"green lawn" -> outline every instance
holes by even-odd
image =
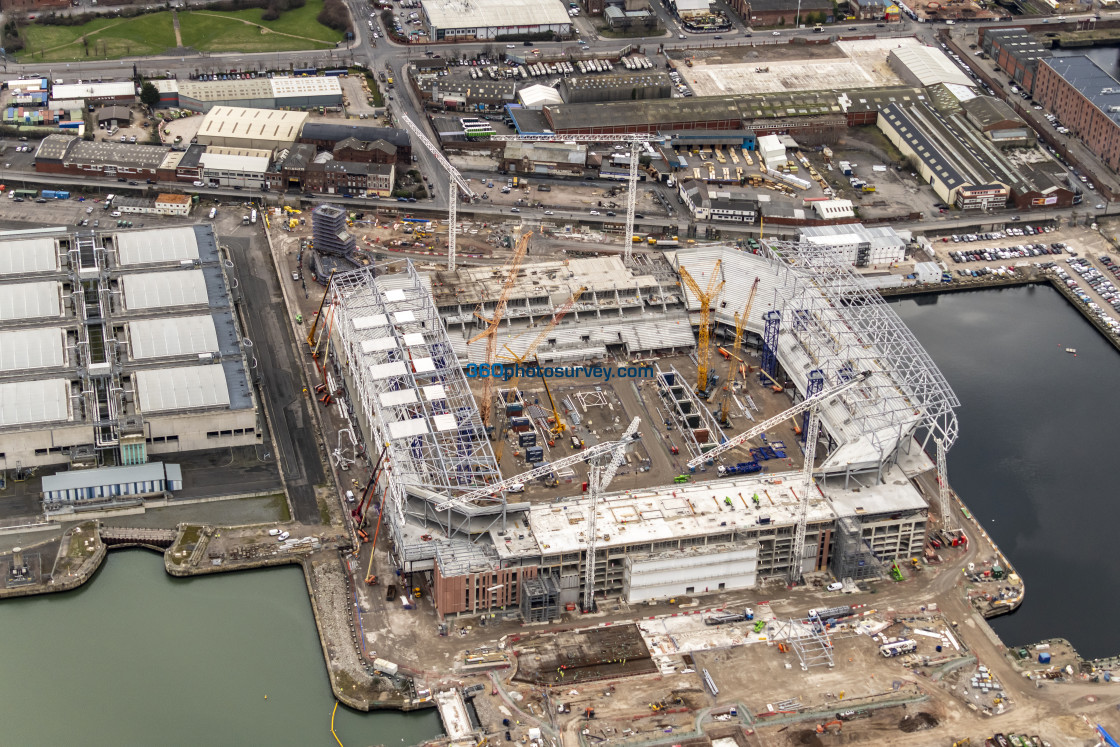
[[[333,48],[343,37],[342,33],[322,26],[316,19],[322,8],[322,0],[309,0],[304,7],[287,11],[274,21],[261,21],[262,9],[225,12],[198,11],[179,13],[180,29],[183,45],[199,51],[220,52],[267,52]],[[176,46],[171,12],[159,12],[128,19],[100,18],[79,26],[69,27],[32,24],[24,28],[25,49],[17,54],[21,61],[61,62],[158,55],[168,52]]]
[[[176,46],[170,12],[161,12],[126,19],[100,18],[83,25],[69,27],[32,24],[24,28],[25,48],[17,54],[21,60],[52,62],[119,58],[129,56],[159,55]],[[88,47],[82,41],[83,35],[88,41]]]
[[[180,29],[184,46],[207,51],[265,52],[333,48],[343,37],[342,33],[322,26],[316,19],[322,7],[322,0],[309,0],[304,7],[284,12],[278,20],[262,21],[262,9],[250,9],[228,12],[201,11],[180,13]],[[274,33],[265,32],[262,26]]]

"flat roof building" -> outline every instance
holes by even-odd
[[[197,134],[198,143],[208,145],[255,148],[271,151],[290,146],[298,140],[301,131],[308,118],[308,114],[304,112],[222,106],[214,106],[205,116]]]
[[[1029,92],[1033,90],[1039,62],[1052,56],[1049,46],[1042,43],[1024,27],[1006,28],[987,28],[981,27],[979,31],[982,51],[989,55],[998,68],[1003,70],[1018,84]]]
[[[71,234],[60,231],[44,235],[0,237],[0,259],[20,255],[20,262],[0,260],[0,469],[62,463],[80,456],[85,463],[130,465],[148,462],[147,455],[258,443],[260,429],[237,324],[215,238],[210,226],[199,225],[160,229]]]
[[[1068,57],[1056,57],[1040,61],[1035,89],[1035,99],[1053,115],[1114,171],[1120,170],[1120,83],[1089,57],[1080,55]]]
[[[448,39],[496,39],[506,36],[552,33],[555,37],[567,37],[570,33],[572,20],[564,4],[558,0],[540,0],[530,3],[519,0],[429,0],[423,4],[422,11],[430,39],[437,41]]]
[[[198,80],[161,79],[154,82],[161,95],[160,106],[186,108],[194,111],[207,112],[215,106],[243,107],[269,109],[304,109],[322,106],[340,106],[342,102],[341,85],[338,78],[333,76],[279,77],[268,78],[263,76],[254,79]]]
[[[35,168],[38,173],[61,173],[85,176],[96,176],[153,179],[159,175],[159,170],[171,148],[165,146],[130,144],[107,141],[85,141],[75,136],[56,134],[43,139],[34,157]]]
[[[52,89],[52,97],[58,100],[83,99],[93,102],[111,101],[124,103],[133,101],[136,96],[136,85],[130,81],[69,84],[54,85]]]

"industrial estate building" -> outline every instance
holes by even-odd
[[[208,225],[151,230],[67,233],[46,229],[5,235],[0,248],[0,469],[71,463],[114,465],[144,464],[153,455],[259,443],[262,431],[224,270],[214,234]]]
[[[432,0],[423,4],[424,22],[431,40],[499,39],[518,36],[551,34],[555,37],[565,38],[571,34],[571,19],[564,4],[557,0],[540,0],[531,4],[510,0]]]
[[[981,27],[979,31],[982,50],[989,55],[993,62],[1027,92],[1033,92],[1040,60],[1051,58],[1051,50],[1023,27],[989,29]]]
[[[748,319],[749,345],[769,348],[793,401],[866,370],[866,383],[820,409],[827,446],[816,470],[819,491],[810,498],[805,547],[791,546],[798,505],[796,476],[775,473],[693,481],[603,495],[595,506],[575,485],[543,502],[509,502],[503,492],[464,494],[497,481],[501,473],[461,366],[483,355],[465,341],[497,297],[494,273],[475,267],[429,278],[408,264],[362,269],[336,276],[328,295],[334,313],[329,376],[346,388],[349,409],[367,443],[387,444],[395,472],[383,495],[393,563],[407,573],[430,572],[436,609],[443,615],[512,610],[531,616],[547,594],[562,605],[578,601],[586,583],[589,511],[596,510],[594,584],[596,594],[634,602],[754,586],[765,578],[826,569],[841,578],[870,578],[883,572],[882,564],[919,553],[925,541],[928,505],[910,478],[932,466],[922,447],[933,435],[951,443],[956,437],[955,396],[926,354],[881,298],[861,282],[829,245],[769,243],[761,256],[719,246],[689,248],[627,268],[615,256],[524,265],[513,285],[499,340],[515,354],[529,343],[520,332],[564,306],[570,310],[537,353],[542,361],[583,362],[694,346],[701,304],[679,284],[678,268],[727,281],[714,317],[716,338],[729,338],[755,276],[767,308]],[[726,435],[676,370],[657,368],[656,393],[697,456]],[[763,494],[767,502],[724,507],[722,496]],[[667,568],[668,552],[683,560]],[[566,303],[579,290],[578,303]]]
[[[160,93],[160,107],[183,108],[200,112],[209,112],[214,106],[243,107],[266,109],[304,109],[341,106],[343,101],[341,86],[337,76],[310,76],[306,77],[284,77],[220,80],[190,80],[162,79],[153,81]]]
[[[225,106],[214,106],[205,116],[197,134],[197,142],[201,144],[262,149],[272,152],[280,148],[289,147],[297,141],[308,118],[307,112],[285,111]]]
[[[1036,100],[1053,114],[1097,156],[1114,171],[1120,169],[1120,83],[1087,56],[1055,57],[1040,62],[1034,89]]]

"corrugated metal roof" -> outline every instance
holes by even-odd
[[[423,11],[432,27],[440,29],[562,25],[570,25],[572,20],[563,4],[558,0],[539,0],[530,3],[523,0],[429,0],[423,3]]]
[[[195,233],[192,227],[177,227],[152,230],[122,232],[115,235],[120,265],[154,264],[196,259],[200,257]]]
[[[61,315],[60,298],[60,283],[53,281],[43,281],[7,286],[0,296],[0,320],[5,321],[11,320],[56,317]]]
[[[199,365],[136,371],[135,375],[138,394],[140,413],[149,413],[229,406],[230,400],[225,371],[221,365]]]
[[[55,240],[51,238],[38,238],[34,239],[5,241],[0,252],[0,275],[19,274],[37,272],[57,271],[59,267],[57,252],[55,246]]]
[[[0,372],[21,371],[40,368],[61,367],[65,362],[64,349],[65,331],[59,327],[47,327],[42,328],[0,331]]]
[[[4,383],[0,383],[0,426],[10,426],[70,420],[69,398],[70,383],[67,379],[55,378],[51,379]]]
[[[166,479],[167,473],[163,462],[151,462],[137,465],[105,467],[90,469],[64,471],[42,477],[42,491],[47,492],[138,482],[158,481]]]
[[[918,46],[892,50],[889,55],[901,63],[924,86],[930,86],[940,83],[953,83],[963,85],[970,85],[974,82],[940,50],[932,47]]]
[[[129,321],[129,338],[131,342],[131,357],[136,360],[208,353],[216,353],[219,349],[216,328],[213,317],[209,315],[191,316]]]
[[[127,275],[122,277],[125,305],[128,310],[135,310],[161,307],[206,304],[208,300],[205,276],[203,270],[195,269]]]

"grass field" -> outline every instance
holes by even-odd
[[[315,19],[322,7],[322,0],[309,0],[304,7],[287,11],[274,21],[261,21],[261,9],[226,12],[197,11],[180,13],[179,17],[182,46],[209,52],[270,52],[333,48],[343,37],[342,33],[323,26]],[[171,12],[159,12],[128,19],[100,18],[79,26],[68,27],[31,24],[24,29],[25,49],[16,54],[21,61],[62,62],[159,55],[177,47]]]
[[[22,60],[51,62],[122,58],[120,57],[158,55],[176,46],[170,12],[161,12],[127,19],[101,18],[79,26],[46,26],[31,24],[24,29],[25,49],[16,55]],[[84,36],[89,45],[82,42]]]
[[[320,25],[316,19],[322,8],[322,0],[309,0],[304,7],[286,11],[275,21],[261,21],[263,10],[255,9],[227,12],[197,11],[180,14],[180,30],[184,46],[207,51],[265,52],[333,48],[343,37],[342,33]]]

